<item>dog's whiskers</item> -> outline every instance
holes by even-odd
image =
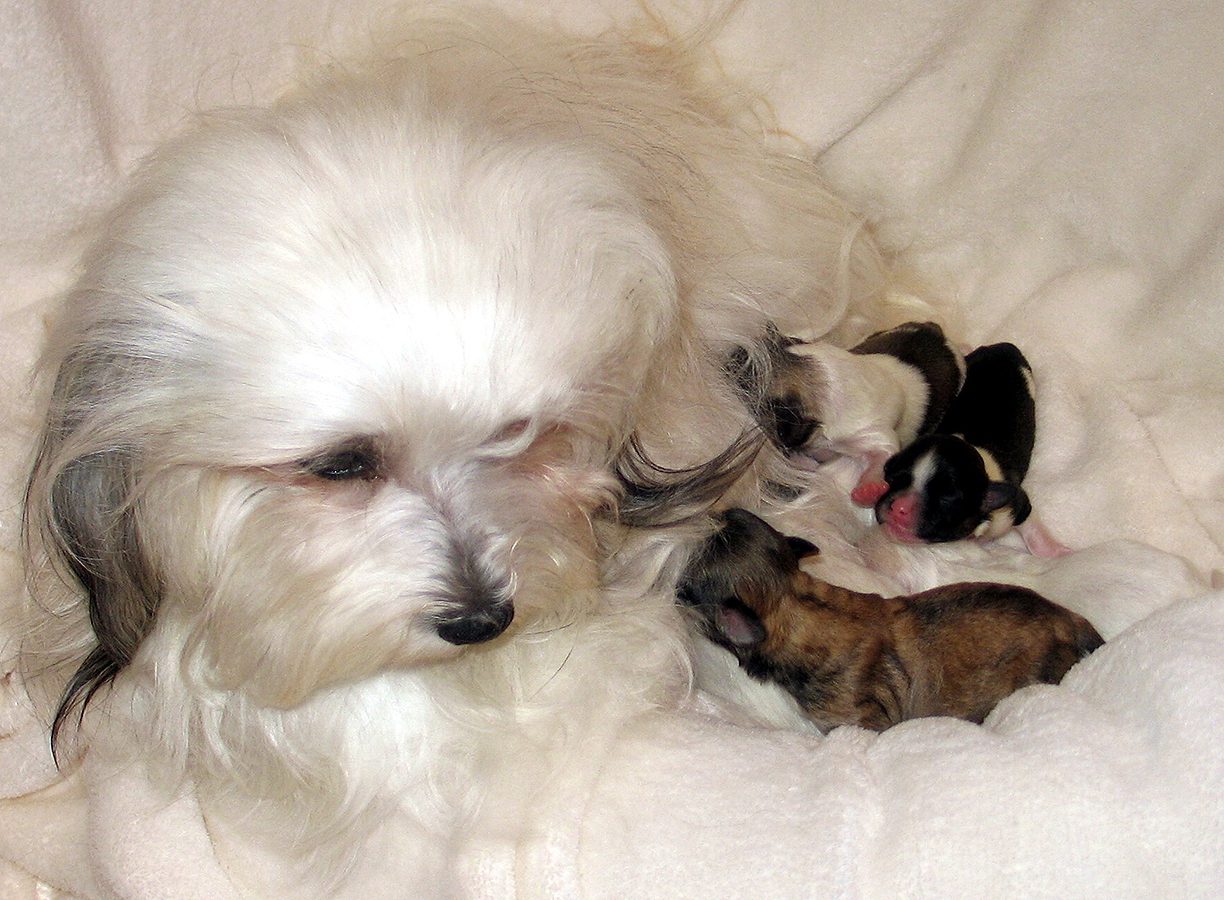
[[[569,662],[574,652],[574,648],[571,647],[555,670],[542,682],[530,696],[529,699],[534,699],[540,695],[557,677]]]

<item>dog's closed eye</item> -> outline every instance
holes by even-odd
[[[372,443],[368,441],[361,441],[356,443],[346,445],[304,462],[302,467],[310,474],[329,481],[362,480],[372,480],[380,476],[380,457]]]
[[[481,445],[481,453],[488,458],[508,461],[520,469],[560,462],[572,453],[572,432],[564,423],[536,418],[520,418],[509,422],[498,429]]]
[[[488,444],[502,444],[512,442],[521,437],[532,427],[533,423],[530,418],[518,418],[506,424],[497,430],[488,440]]]

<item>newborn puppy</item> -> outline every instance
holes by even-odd
[[[1028,470],[1035,439],[1036,416],[1031,368],[1018,348],[1007,342],[977,348],[966,356],[966,378],[936,434],[924,435],[890,459],[882,466],[886,490],[875,503],[876,517],[888,535],[902,542],[943,542],[970,538],[993,539],[1017,525],[1028,549],[1038,556],[1057,556],[1069,552],[1032,515],[1031,503],[1021,484]]]
[[[732,509],[723,514],[723,525],[691,560],[678,588],[681,601],[694,609],[708,638],[732,652],[752,678],[777,683],[792,695],[808,718],[824,731],[848,723],[880,731],[911,717],[948,715],[980,723],[999,701],[1021,687],[1036,683],[1057,683],[1075,663],[1104,643],[1088,621],[1026,588],[1000,584],[962,583],[898,598],[859,593],[820,581],[800,569],[800,560],[819,551],[803,539],[785,536],[745,510]]]
[[[888,488],[883,479],[883,462],[917,437],[933,431],[946,414],[964,379],[964,360],[950,344],[939,325],[931,322],[911,322],[873,334],[849,351],[824,342],[782,336],[775,329],[766,334],[764,375],[748,363],[745,351],[731,363],[734,374],[762,426],[773,442],[795,461],[826,462],[840,455],[862,459],[866,466],[851,496],[861,505],[872,507]]]

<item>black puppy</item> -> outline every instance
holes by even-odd
[[[936,433],[919,438],[884,463],[885,492],[875,505],[876,518],[892,538],[905,542],[944,542],[968,538],[995,539],[1017,525],[1028,549],[1038,556],[1056,556],[1068,552],[1032,515],[1032,505],[1021,484],[1028,470],[1035,439],[1036,418],[1031,368],[1019,349],[1008,342],[978,348],[965,356],[966,376],[964,384]]]

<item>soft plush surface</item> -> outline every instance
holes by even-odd
[[[1224,302],[1224,8],[1212,1],[1155,3],[760,0],[744,3],[718,40],[729,73],[766,94],[779,125],[813,151],[838,189],[867,212],[934,290],[960,308],[959,334],[968,344],[1008,339],[1023,347],[1038,374],[1040,431],[1029,491],[1049,527],[1080,552],[1050,569],[1005,546],[980,554],[975,566],[1029,580],[1092,617],[1110,642],[1057,687],[1030,688],[1005,702],[982,727],[944,719],[910,722],[880,736],[845,728],[823,737],[739,726],[700,702],[693,712],[640,723],[587,771],[573,774],[531,835],[472,860],[466,886],[476,893],[614,896],[1224,896],[1224,596],[1214,590],[1224,565]],[[296,66],[374,27],[381,0],[157,3],[152,0],[0,1],[0,193],[0,335],[0,448],[5,499],[0,509],[0,663],[13,668],[9,604],[17,597],[17,501],[29,443],[28,371],[40,334],[42,303],[65,284],[91,215],[103,208],[142,151],[183,125],[194,108],[269,98]],[[56,776],[14,674],[0,685],[0,886],[2,896],[227,896],[231,889],[189,795],[167,806],[128,782]],[[637,9],[637,3],[534,3],[502,1],[583,28]],[[956,575],[953,557],[908,558],[915,580]],[[662,6],[681,23],[699,7]]]

